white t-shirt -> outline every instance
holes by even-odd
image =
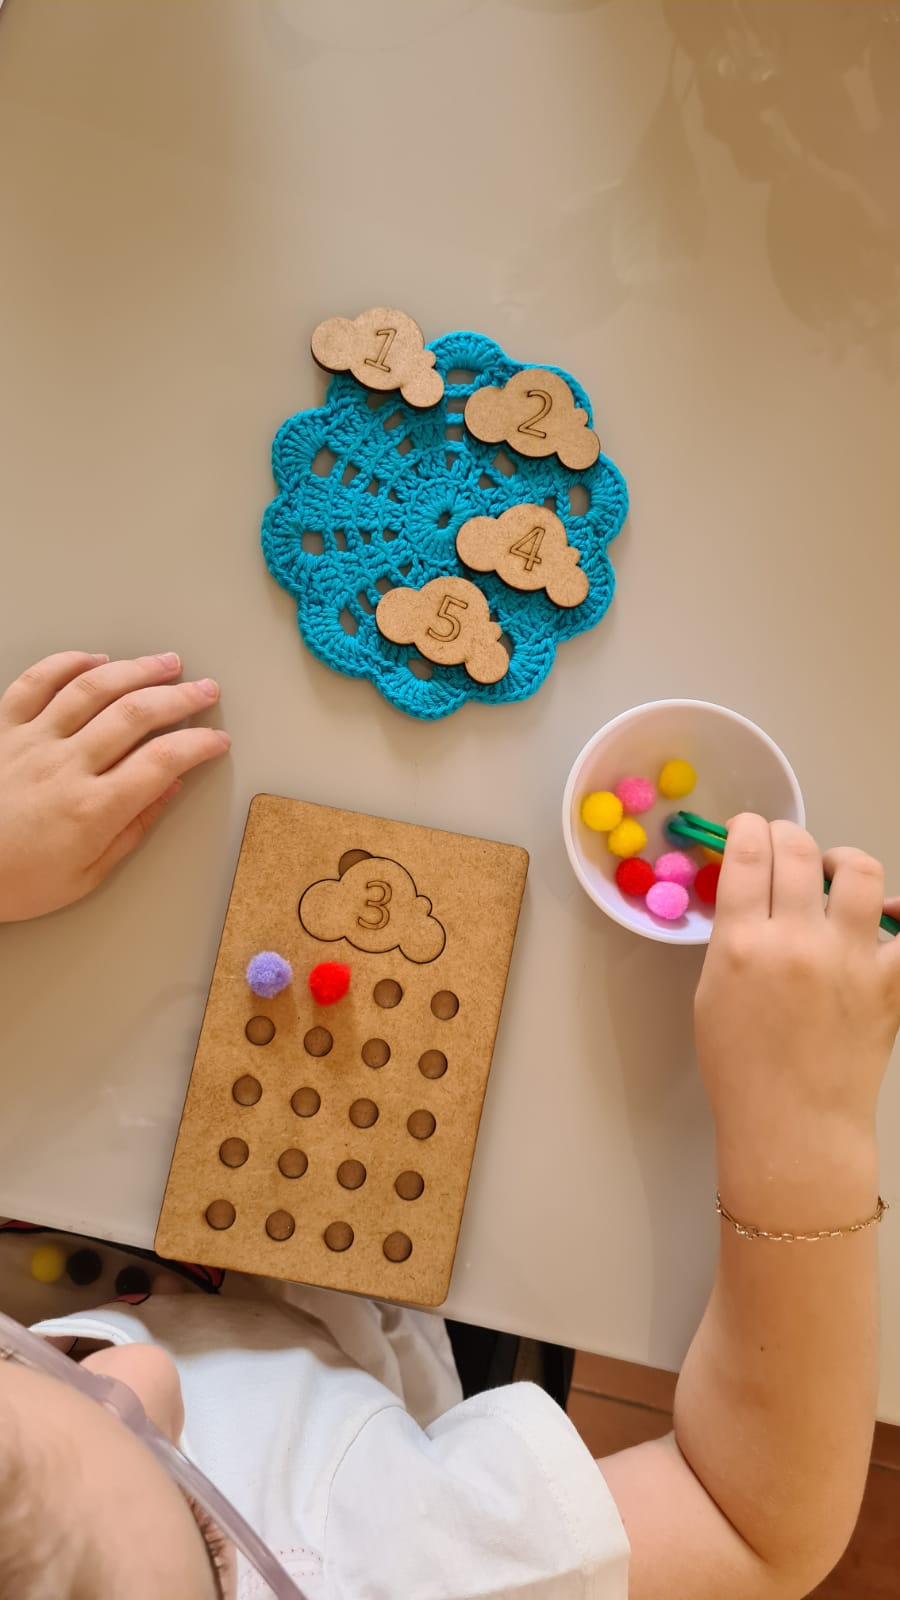
[[[137,1307],[121,1303],[37,1324],[37,1332],[122,1344],[152,1341],[168,1351],[179,1368],[187,1417],[181,1447],[238,1507],[313,1600],[627,1600],[628,1542],[614,1503],[597,1466],[562,1410],[541,1390],[523,1382],[463,1401],[446,1332],[441,1320],[404,1309],[300,1286],[279,1286],[268,1296],[258,1283],[229,1277],[229,1295],[154,1295]],[[247,1600],[258,1592],[252,1573],[242,1568],[240,1596]]]

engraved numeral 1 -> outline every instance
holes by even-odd
[[[383,341],[375,357],[369,356],[364,359],[364,364],[370,366],[386,373],[390,373],[392,369],[385,359],[396,337],[397,331],[395,327],[376,330],[376,338]]]

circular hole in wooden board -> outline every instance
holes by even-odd
[[[452,991],[443,990],[436,993],[431,999],[431,1010],[434,1016],[441,1020],[448,1020],[454,1017],[459,1009],[459,999]]]
[[[321,1099],[317,1091],[313,1087],[305,1086],[295,1091],[291,1098],[291,1107],[295,1114],[301,1117],[311,1117],[317,1113],[321,1104]]]
[[[383,1244],[383,1253],[388,1260],[397,1263],[407,1260],[412,1252],[412,1242],[409,1237],[399,1230],[388,1235]]]
[[[349,1159],[342,1162],[337,1169],[337,1178],[340,1185],[345,1189],[354,1190],[362,1186],[366,1179],[366,1168],[359,1160]]]
[[[446,1073],[448,1064],[447,1058],[440,1050],[430,1049],[425,1051],[419,1059],[418,1066],[420,1072],[425,1078],[433,1080],[439,1079]]]
[[[303,1150],[292,1147],[283,1151],[278,1160],[278,1168],[282,1175],[290,1179],[295,1179],[304,1175],[308,1168],[308,1158]]]
[[[413,1201],[419,1198],[425,1189],[424,1179],[420,1173],[412,1170],[408,1170],[399,1174],[395,1181],[394,1186],[396,1192],[400,1198],[406,1201]]]
[[[373,995],[376,1004],[381,1008],[388,1009],[396,1007],[401,1001],[403,994],[402,986],[395,980],[391,979],[382,979],[377,982],[374,988]]]
[[[238,1078],[233,1085],[232,1092],[233,1098],[237,1104],[247,1107],[255,1105],[262,1096],[262,1087],[258,1079],[249,1074],[245,1074]]]
[[[263,1046],[270,1043],[276,1032],[275,1024],[267,1017],[260,1014],[250,1018],[245,1027],[245,1035],[249,1042],[257,1046]]]
[[[391,1055],[390,1047],[385,1040],[378,1038],[371,1038],[364,1042],[361,1051],[362,1060],[368,1066],[375,1069],[381,1068],[387,1064]]]
[[[223,1141],[219,1149],[219,1157],[223,1164],[231,1168],[241,1167],[247,1160],[249,1155],[249,1147],[244,1140],[236,1137],[230,1137]]]
[[[411,1113],[407,1121],[408,1132],[416,1139],[421,1140],[429,1138],[435,1132],[436,1122],[432,1112],[421,1109]]]
[[[358,1128],[367,1128],[373,1126],[378,1119],[379,1111],[374,1101],[366,1098],[360,1098],[353,1102],[349,1109],[349,1120]]]
[[[281,1242],[291,1237],[295,1230],[295,1224],[293,1216],[287,1211],[280,1209],[270,1214],[265,1221],[266,1232],[273,1240]]]
[[[216,1199],[210,1203],[206,1210],[205,1217],[209,1226],[218,1231],[230,1228],[234,1223],[236,1216],[235,1208],[232,1203],[224,1199]]]
[[[344,1221],[336,1221],[328,1225],[324,1231],[323,1237],[327,1247],[334,1252],[342,1252],[350,1248],[354,1239],[354,1233],[352,1227]]]
[[[316,1026],[309,1030],[304,1037],[304,1050],[313,1057],[323,1057],[329,1053],[333,1046],[333,1037],[328,1030],[320,1026]]]

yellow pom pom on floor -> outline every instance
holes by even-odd
[[[697,783],[697,773],[690,763],[682,759],[674,759],[666,762],[659,775],[657,787],[660,793],[668,799],[680,799],[691,793]]]
[[[625,817],[610,834],[608,840],[608,847],[611,853],[624,859],[632,857],[640,853],[647,843],[647,835],[641,824],[634,819]]]
[[[65,1270],[66,1258],[62,1250],[54,1245],[47,1244],[39,1247],[32,1254],[30,1265],[31,1276],[38,1282],[45,1284],[53,1284],[61,1278]]]
[[[585,825],[595,831],[608,833],[617,828],[622,821],[623,815],[622,803],[616,795],[608,791],[597,791],[586,796],[581,805],[581,818]]]

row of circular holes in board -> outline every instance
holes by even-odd
[[[246,1036],[253,1045],[263,1046],[271,1042],[276,1032],[275,1023],[263,1014],[250,1018],[245,1030]],[[383,1009],[391,1009],[398,1005],[404,996],[401,985],[394,980],[384,979],[376,984],[373,993],[374,1002]],[[436,992],[430,1003],[432,1014],[440,1020],[451,1020],[459,1011],[459,999],[452,991],[444,990]],[[321,1056],[328,1053],[333,1043],[333,1039],[327,1028],[315,1027],[305,1035],[304,1044],[309,1054]]]
[[[253,1108],[261,1098],[263,1091],[259,1080],[248,1073],[236,1080],[232,1087],[232,1096],[236,1103],[245,1108]],[[291,1109],[297,1117],[308,1118],[316,1115],[321,1107],[321,1097],[316,1089],[310,1086],[303,1086],[294,1092],[290,1100]],[[348,1110],[348,1117],[354,1128],[365,1129],[374,1126],[380,1115],[378,1106],[373,1100],[363,1097],[353,1101]],[[425,1109],[418,1109],[410,1113],[406,1126],[411,1136],[419,1140],[429,1139],[436,1129],[436,1120],[433,1114]]]
[[[379,1069],[385,1066],[391,1057],[391,1050],[386,1040],[372,1037],[364,1042],[360,1051],[363,1062],[372,1069]],[[303,1045],[308,1055],[320,1059],[330,1053],[334,1043],[333,1037],[329,1031],[321,1027],[314,1027],[305,1034]],[[447,1070],[447,1057],[440,1050],[428,1049],[420,1057],[418,1063],[419,1070],[424,1077],[431,1079],[441,1078]],[[250,1043],[259,1045],[271,1042],[276,1030],[270,1019],[263,1016],[255,1016],[248,1021],[245,1032]]]
[[[345,1221],[335,1220],[324,1229],[322,1239],[329,1250],[338,1253],[345,1251],[353,1244],[355,1236],[353,1228]],[[206,1209],[205,1218],[209,1226],[217,1231],[225,1231],[234,1224],[237,1214],[236,1209],[230,1201],[216,1198]],[[291,1238],[295,1231],[295,1221],[290,1212],[280,1209],[273,1212],[266,1218],[265,1230],[271,1240],[282,1243]],[[382,1245],[383,1254],[390,1261],[398,1263],[407,1260],[412,1253],[413,1245],[408,1235],[396,1230],[385,1238]]]

